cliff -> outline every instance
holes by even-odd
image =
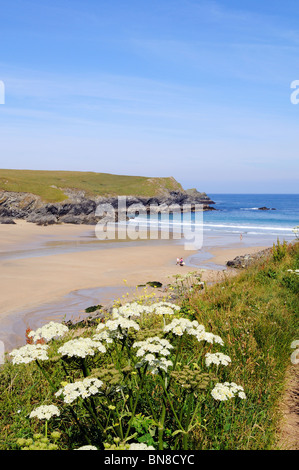
[[[127,210],[134,204],[142,204],[146,210],[166,211],[170,205],[176,204],[180,206],[202,204],[204,210],[214,210],[211,206],[214,202],[205,194],[193,189],[185,191],[179,183],[173,178],[151,178],[84,172],[56,172],[20,170],[0,170],[0,223],[13,223],[13,219],[22,219],[39,224],[73,223],[80,224],[96,224],[101,217],[96,215],[96,210],[100,206],[104,209],[107,204],[113,207],[117,214],[118,208],[118,196],[125,196]]]

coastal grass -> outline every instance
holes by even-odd
[[[222,380],[233,380],[243,385],[248,398],[236,412],[232,402],[230,413],[206,413],[213,417],[206,424],[205,430],[199,434],[198,439],[203,441],[203,448],[224,449],[276,449],[280,417],[280,403],[286,384],[286,375],[291,366],[292,342],[299,339],[299,276],[294,272],[299,266],[299,243],[287,245],[279,243],[273,246],[272,254],[267,258],[245,270],[237,277],[205,289],[203,293],[188,295],[185,303],[190,315],[221,335],[225,345],[222,351],[231,357],[234,367],[223,370]]]
[[[190,395],[184,394],[181,387],[173,387],[169,393],[172,405],[177,407],[179,421],[197,423],[184,434],[174,427],[174,422],[169,419],[163,436],[158,435],[162,442],[195,450],[270,450],[278,448],[278,434],[280,418],[280,403],[286,384],[287,371],[291,366],[292,342],[299,339],[298,299],[299,287],[299,277],[294,271],[299,268],[299,242],[292,244],[276,244],[269,257],[242,271],[239,275],[203,289],[190,281],[190,277],[177,277],[169,287],[169,292],[178,295],[177,301],[181,306],[180,315],[191,320],[196,320],[216,335],[220,335],[224,343],[219,350],[231,358],[231,365],[217,368],[217,382],[234,382],[243,386],[247,399],[240,400],[216,401],[204,389],[196,401],[196,416],[190,415],[191,406]],[[8,361],[0,370],[0,450],[18,449],[17,438],[30,438],[40,429],[38,423],[28,418],[31,411],[40,404],[53,404],[53,394],[42,371],[33,364],[13,365]],[[157,424],[151,415],[151,410],[156,411],[162,403],[163,389],[156,384],[156,388],[148,389],[146,397],[135,410],[136,414],[130,424],[139,435],[141,443],[157,437],[147,431],[154,429]],[[54,417],[51,422],[51,431],[59,430],[64,435],[59,448],[69,448],[70,443],[78,445],[82,437],[73,417],[66,411],[59,417]],[[65,379],[65,371],[55,354],[47,366],[52,381],[58,388]],[[187,337],[180,348],[180,359],[191,371],[195,352],[193,338]],[[73,381],[79,377],[79,370],[73,370],[67,380]],[[82,412],[80,419],[88,425],[86,413]],[[171,413],[168,404],[163,412]],[[97,433],[94,427],[91,432]]]
[[[46,202],[60,202],[67,199],[64,189],[70,189],[78,191],[84,191],[87,196],[102,196],[109,197],[121,195],[126,196],[137,196],[152,197],[163,194],[168,191],[183,191],[182,187],[173,177],[154,177],[152,178],[140,176],[118,175],[103,173],[72,171],[48,171],[0,169],[0,190],[6,191],[30,193],[40,196]]]

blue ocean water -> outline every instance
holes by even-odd
[[[286,237],[293,237],[292,229],[299,224],[299,194],[294,195],[272,194],[209,194],[209,197],[216,203],[213,207],[217,210],[203,213],[204,230],[216,231],[235,233],[274,235],[281,238]],[[258,210],[262,207],[266,207],[271,210]]]
[[[171,216],[167,214],[162,214],[158,217],[155,213],[145,216],[140,216],[134,220],[142,222],[149,227],[158,227],[162,231],[180,231],[182,227],[189,228],[194,234],[202,230],[203,236],[203,247],[216,246],[228,246],[242,239],[243,244],[270,246],[278,241],[291,241],[295,239],[293,228],[299,225],[299,194],[293,195],[271,194],[212,194],[207,194],[215,203],[212,207],[217,210],[206,211],[201,214],[186,212],[183,216],[179,213],[175,213]],[[259,210],[264,206],[269,210]]]

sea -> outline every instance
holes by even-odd
[[[188,229],[195,234],[202,232],[202,243],[200,248],[207,248],[211,246],[230,246],[238,240],[242,240],[243,244],[250,246],[260,245],[269,246],[278,241],[291,241],[295,239],[294,228],[299,225],[299,194],[289,195],[279,194],[209,194],[209,197],[216,203],[210,206],[215,210],[205,211],[201,214],[197,212],[176,213],[172,214],[162,214],[158,217],[156,213],[145,215],[141,215],[131,220],[130,224],[142,226],[153,229],[158,227],[161,232],[176,232],[185,227],[188,234]]]
[[[294,227],[299,225],[299,194],[290,195],[282,194],[209,194],[209,196],[215,203],[216,211],[209,211],[204,213],[204,227],[206,231],[222,232],[252,235],[263,235],[282,239],[286,238],[288,239],[294,235],[292,231]],[[270,210],[259,210],[264,207]]]

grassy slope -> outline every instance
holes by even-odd
[[[89,196],[115,196],[119,195],[130,196],[140,196],[151,197],[160,194],[166,190],[183,190],[180,184],[172,178],[150,178],[138,176],[115,175],[104,173],[63,171],[14,170],[0,169],[0,190],[19,192],[28,192],[40,196],[45,202],[59,202],[66,199],[63,188],[82,190]]]
[[[223,449],[274,449],[279,416],[279,404],[285,384],[286,372],[291,365],[291,343],[299,337],[299,277],[286,270],[299,268],[299,242],[294,246],[278,248],[278,254],[274,254],[270,259],[250,268],[233,279],[207,289],[205,295],[193,295],[187,303],[196,319],[221,336],[226,346],[220,350],[231,357],[232,365],[223,371],[222,381],[232,381],[243,385],[248,398],[237,411],[230,403],[227,407],[232,415],[214,413],[214,421],[207,423],[207,428],[203,434],[204,448]]]

